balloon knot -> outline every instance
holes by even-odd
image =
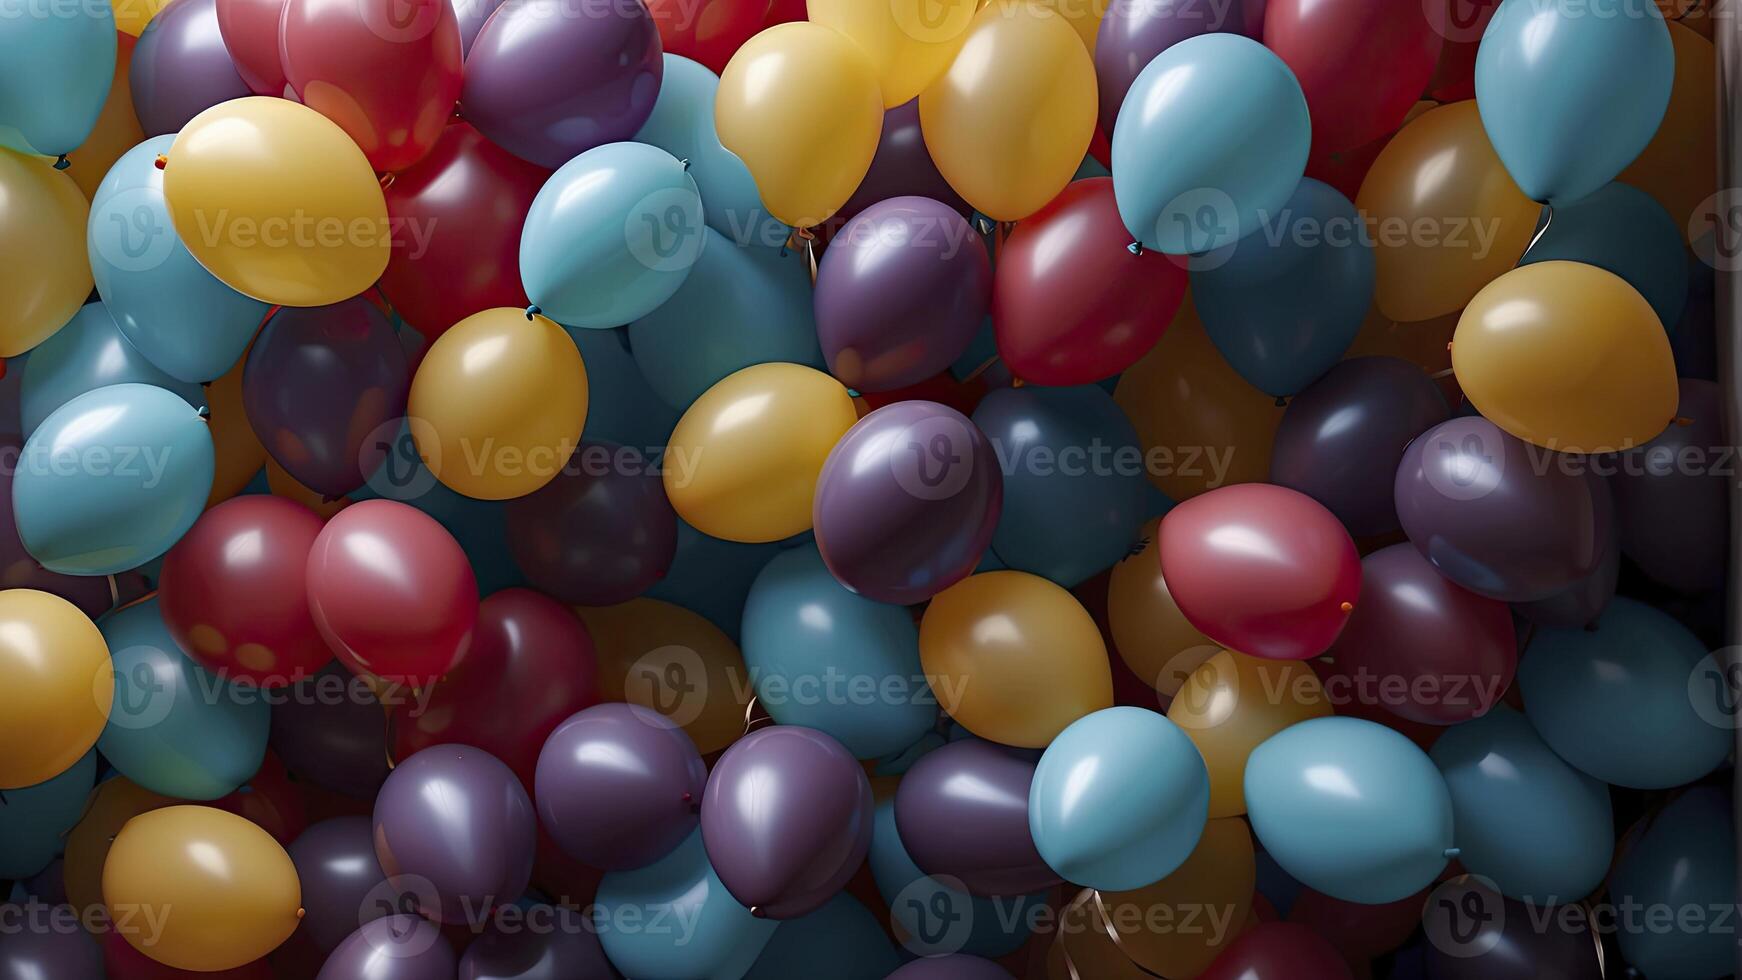
[[[679,161],[681,166],[684,171],[688,171],[690,167],[690,161],[688,158],[684,158]]]
[[[1275,400],[1275,407],[1287,407],[1287,402],[1286,397],[1278,395]]]
[[[1448,342],[1445,349],[1449,352],[1453,350],[1453,342]]]
[[[1461,849],[1456,847],[1446,848],[1442,855],[1449,860],[1455,859],[1459,857],[1461,853]]]
[[[56,171],[64,171],[70,167],[70,162],[65,154],[60,154],[55,162],[53,166]]]
[[[1341,603],[1340,610],[1344,613],[1351,613],[1354,607],[1351,602],[1346,601]]]
[[[693,794],[687,791],[682,794],[682,801],[686,803],[692,802],[693,798]]]
[[[753,917],[760,919],[766,917],[765,911],[759,906],[752,906],[749,910]]]
[[[299,907],[295,914],[296,918],[300,920],[304,918],[306,914],[306,908]]]
[[[395,181],[395,174],[391,173],[382,173],[378,179],[379,184],[382,190],[386,190],[391,188]]]
[[[1134,241],[1127,246],[1127,250],[1133,255],[1140,256],[1144,254],[1144,245],[1139,241]]]
[[[1678,416],[1672,421],[1676,425],[1682,427],[1690,426],[1693,422],[1692,418]]]
[[[154,167],[159,170],[165,170],[167,166],[168,160],[166,155],[158,154],[154,161]]]
[[[210,415],[210,410],[208,406],[201,405],[196,411],[196,415],[203,421],[209,421]]]
[[[529,305],[525,310],[526,319],[530,321],[543,312],[538,305]]]

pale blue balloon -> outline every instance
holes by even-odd
[[[809,977],[828,977],[832,980],[881,980],[900,966],[902,961],[879,921],[861,902],[846,893],[839,893],[814,912],[781,923],[743,980],[792,980]]]
[[[77,396],[108,385],[134,383],[153,385],[174,392],[196,410],[206,407],[206,395],[200,384],[177,381],[144,358],[124,336],[103,302],[86,303],[67,324],[33,350],[22,371],[20,387],[20,420],[27,438],[49,414]]]
[[[1310,116],[1300,85],[1288,65],[1258,42],[1236,34],[1212,33],[1191,37],[1164,50],[1137,77],[1123,102],[1113,131],[1111,168],[1117,204],[1127,229],[1143,246],[1172,254],[1203,253],[1244,238],[1285,205],[1304,173],[1311,142]]]
[[[1460,860],[1469,872],[1489,878],[1503,895],[1544,906],[1576,900],[1594,891],[1608,871],[1615,837],[1609,787],[1569,766],[1547,746],[1525,718],[1507,705],[1498,705],[1485,716],[1446,729],[1429,753],[1442,775],[1452,798],[1455,838]]]
[[[1091,713],[1070,724],[1049,744],[1037,764],[1029,795],[1029,826],[1037,849],[1047,865],[1071,883],[1108,891],[1132,890],[1152,883],[1172,873],[1195,849],[1208,816],[1210,789],[1206,764],[1185,732],[1163,715],[1138,707],[1120,706]]]
[[[1650,302],[1666,330],[1674,330],[1686,305],[1689,289],[1689,262],[1680,225],[1650,195],[1627,184],[1613,182],[1575,203],[1554,208],[1550,222],[1523,257],[1519,264],[1556,260],[1576,261],[1602,268],[1623,279]]]
[[[646,596],[669,602],[702,615],[736,642],[740,639],[742,617],[748,595],[755,578],[771,558],[783,550],[783,543],[745,543],[726,541],[701,532],[679,518],[676,552],[666,575],[647,591]],[[685,465],[682,460],[668,454],[661,464],[673,467]]]
[[[1701,980],[1731,976],[1735,965],[1738,890],[1735,873],[1737,850],[1732,800],[1724,786],[1695,786],[1671,801],[1642,828],[1619,859],[1610,882],[1608,901],[1619,910],[1632,910],[1628,917],[1618,919],[1617,936],[1624,960],[1652,980]],[[1666,912],[1672,916],[1667,928],[1663,917]],[[1693,914],[1699,919],[1676,919]]]
[[[117,32],[111,4],[100,1],[65,4],[19,4],[0,17],[0,145],[23,153],[52,156],[70,153],[83,144],[97,121],[112,84],[117,59]]]
[[[606,441],[635,448],[651,459],[662,453],[681,414],[678,409],[666,403],[647,382],[629,349],[627,330],[570,329],[568,333],[579,349],[586,367],[588,384],[588,406],[583,437],[587,441]]]
[[[698,187],[681,162],[664,151],[646,144],[625,142],[602,145],[573,158],[554,173],[536,195],[522,231],[519,262],[522,281],[531,302],[552,320],[576,328],[608,328],[627,324],[657,309],[683,284],[702,249],[704,227]]]
[[[1655,4],[1637,3],[1603,13],[1586,0],[1505,0],[1494,14],[1479,46],[1474,75],[1477,106],[1490,142],[1520,189],[1533,200],[1554,204],[1571,203],[1602,188],[1631,163],[1655,136],[1669,102],[1674,76],[1674,48],[1667,26]]]
[[[1258,840],[1284,870],[1301,883],[1333,897],[1364,904],[1385,904],[1410,896],[1432,883],[1454,853],[1452,801],[1445,782],[1431,760],[1409,739],[1384,725],[1349,717],[1323,717],[1293,725],[1264,742],[1249,757],[1243,779],[1248,816]]]
[[[776,920],[755,917],[732,897],[709,864],[698,830],[671,852],[649,866],[606,874],[600,882],[593,906],[594,924],[607,957],[622,974],[642,980],[738,980],[751,967],[777,928]]]
[[[64,836],[83,816],[85,804],[95,784],[97,768],[95,752],[87,752],[80,760],[63,772],[44,782],[24,788],[6,790],[0,803],[0,878],[16,880],[35,875],[49,865],[65,846]]]
[[[876,759],[910,746],[935,725],[940,708],[921,667],[917,625],[906,607],[873,601],[849,591],[832,576],[813,543],[776,555],[754,580],[744,608],[741,648],[760,703],[778,724],[817,728],[841,742],[858,759]]]

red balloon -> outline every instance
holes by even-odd
[[[1433,74],[1443,42],[1443,23],[1436,24],[1421,0],[1270,0],[1266,9],[1263,42],[1293,70],[1305,95],[1311,116],[1314,152],[1323,154],[1352,149],[1398,128]]]
[[[1264,922],[1243,935],[1219,955],[1207,970],[1199,975],[1199,980],[1352,980],[1353,974],[1335,947],[1306,927],[1292,922]]]
[[[1400,948],[1421,924],[1424,903],[1428,894],[1428,889],[1394,902],[1372,905],[1349,902],[1303,887],[1291,904],[1287,921],[1307,927],[1338,950],[1352,968]]]
[[[567,717],[598,702],[598,665],[593,640],[579,617],[570,609],[539,592],[518,587],[493,594],[480,603],[472,646],[461,663],[432,687],[426,705],[410,698],[393,709],[394,757],[401,760],[423,749],[446,742],[470,745],[491,753],[513,769],[528,792],[532,792],[538,756],[548,735]]]
[[[216,0],[216,13],[220,36],[240,76],[252,92],[259,95],[282,97],[288,84],[279,51],[279,26],[287,0]]]
[[[292,781],[285,767],[275,754],[268,750],[258,772],[236,791],[207,805],[244,817],[267,831],[282,845],[289,846],[309,825],[306,801],[303,797],[301,784]]]
[[[1158,529],[1158,547],[1164,577],[1175,601],[1190,623],[1214,642],[1249,655],[1273,659],[1308,659],[1324,653],[1342,631],[1360,594],[1362,569],[1358,550],[1341,523],[1326,508],[1302,493],[1269,484],[1240,484],[1216,489],[1181,503],[1164,516]]]
[[[440,523],[411,506],[394,501],[377,499],[358,502],[338,512],[320,533],[309,554],[306,567],[309,607],[320,633],[344,665],[355,672],[415,686],[430,683],[451,669],[467,651],[479,609],[475,577],[463,549]]]
[[[664,51],[700,62],[719,75],[738,48],[761,29],[769,6],[762,0],[668,0],[645,0],[645,4],[658,29]]]
[[[1428,88],[1429,97],[1443,103],[1473,99],[1475,95],[1474,72],[1477,53],[1482,36],[1502,0],[1445,0],[1446,6],[1442,22],[1446,41]]]
[[[1156,344],[1183,300],[1188,282],[1186,270],[1160,253],[1133,254],[1128,248],[1132,240],[1119,214],[1111,178],[1095,178],[1073,182],[1039,212],[1019,223],[997,253],[992,312],[999,354],[1015,376],[1029,383],[1059,386],[1091,383],[1118,374],[1136,362]]]
[[[426,158],[395,177],[384,190],[388,213],[399,226],[380,285],[404,320],[431,342],[456,322],[483,310],[502,307],[522,308],[530,304],[521,283],[518,263],[521,233],[531,202],[552,172],[517,157],[489,142],[469,124],[458,121],[448,124]]]
[[[279,47],[286,77],[302,102],[329,118],[353,138],[377,171],[397,172],[419,161],[432,149],[454,111],[462,86],[462,49],[459,25],[452,3],[443,0],[287,0],[279,29]]]
[[[313,674],[330,661],[333,655],[310,615],[304,572],[310,550],[322,530],[323,520],[305,506],[280,496],[257,494],[234,497],[206,511],[164,557],[159,587],[160,608],[166,625],[182,650],[215,674],[276,688]]]
[[[787,22],[804,21],[808,15],[806,0],[771,0],[768,6],[767,14],[762,25],[763,29]]]

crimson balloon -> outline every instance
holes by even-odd
[[[1353,148],[1398,129],[1434,73],[1444,39],[1425,3],[1393,0],[1268,0],[1262,41],[1292,69],[1306,98],[1311,117],[1314,152],[1331,153]]]
[[[1244,934],[1218,956],[1208,969],[1199,975],[1199,980],[1352,980],[1353,973],[1335,947],[1305,926],[1290,922],[1270,922],[1260,924]]]
[[[767,4],[742,0],[645,0],[645,5],[657,28],[665,52],[689,58],[703,64],[716,74],[720,74],[738,48],[761,29]]]

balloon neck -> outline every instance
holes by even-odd
[[[1456,847],[1446,848],[1443,853],[1443,857],[1448,860],[1452,860],[1458,858],[1461,853],[1461,849]]]
[[[209,421],[210,415],[210,411],[208,406],[200,406],[196,411],[196,415],[203,421]]]
[[[59,155],[53,166],[56,171],[64,171],[70,167],[70,162],[64,153]]]
[[[526,320],[531,321],[542,313],[541,307],[535,305],[529,305],[525,310]]]
[[[749,910],[753,917],[760,919],[766,917],[766,912],[759,906],[752,906]]]
[[[1144,254],[1144,247],[1141,241],[1134,241],[1127,246],[1127,250],[1132,254],[1136,256],[1140,256]]]
[[[1285,396],[1278,395],[1275,400],[1275,407],[1281,408],[1287,406],[1287,401]]]
[[[306,909],[300,906],[295,913],[295,917],[299,920],[303,919],[306,915]]]
[[[690,168],[690,161],[688,158],[684,158],[679,161],[683,170],[687,172]]]
[[[1346,614],[1352,612],[1354,605],[1350,602],[1346,601],[1341,603],[1340,608],[1342,612]]]
[[[156,156],[154,163],[154,167],[159,170],[165,170],[167,166],[167,156],[161,154]]]

